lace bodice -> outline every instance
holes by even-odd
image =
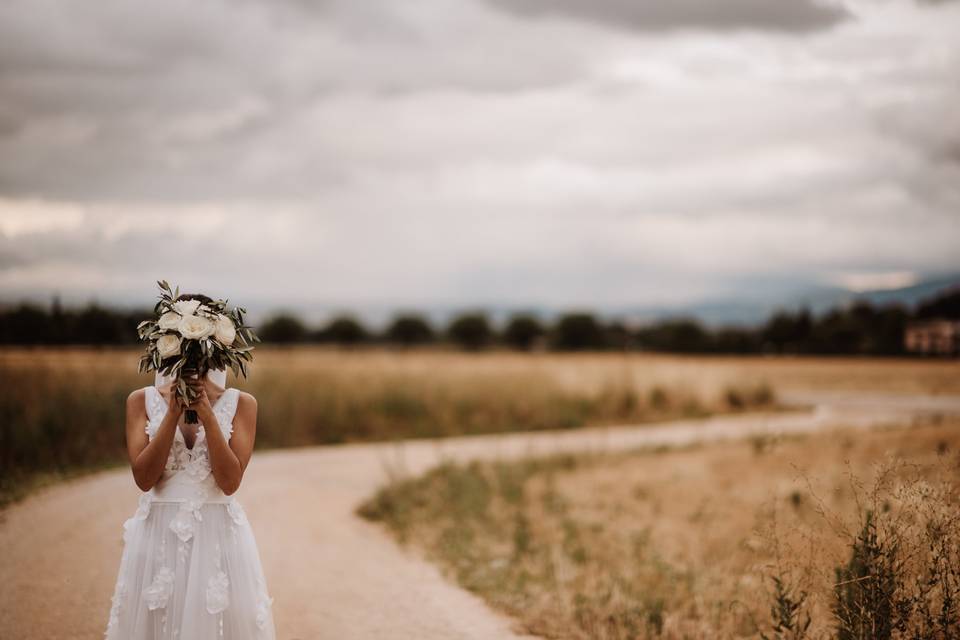
[[[206,425],[200,424],[192,448],[188,448],[179,425],[176,429],[164,471],[164,479],[184,471],[194,482],[203,482],[211,472],[205,429]],[[224,437],[229,441],[233,430],[233,418],[235,414],[239,397],[239,390],[232,388],[225,390],[212,407]],[[145,387],[147,414],[146,432],[150,440],[154,437],[167,412],[167,404],[160,392],[153,386]]]

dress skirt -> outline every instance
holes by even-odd
[[[224,495],[221,502],[205,500],[161,501],[150,493],[144,493],[134,516],[124,523],[124,546],[106,633],[107,640],[273,640],[275,636],[271,605],[255,539],[240,502]]]

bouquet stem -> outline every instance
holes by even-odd
[[[186,384],[186,379],[195,378],[202,380],[206,373],[204,370],[192,369],[186,369],[181,372],[181,378],[177,382],[177,389],[179,394],[186,404],[191,404],[196,400],[192,392],[193,388]],[[185,414],[185,424],[194,424],[198,423],[197,411],[190,409],[186,409]]]

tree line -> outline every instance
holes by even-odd
[[[816,314],[805,308],[778,311],[758,326],[709,328],[690,317],[669,318],[636,328],[589,312],[565,313],[548,322],[533,314],[517,313],[498,327],[482,312],[461,313],[440,328],[420,313],[399,314],[381,331],[371,329],[355,316],[339,315],[321,326],[309,326],[294,314],[276,314],[256,327],[261,338],[267,344],[291,344],[312,343],[356,347],[379,344],[407,347],[447,344],[473,351],[499,347],[521,350],[640,350],[685,353],[749,353],[898,355],[903,353],[903,333],[909,320],[932,318],[960,319],[960,289],[953,289],[909,308],[899,304],[876,306],[864,300]],[[152,312],[148,309],[120,311],[93,304],[81,309],[64,309],[56,299],[49,308],[26,303],[0,310],[0,344],[35,345],[110,345],[136,344],[136,324]]]

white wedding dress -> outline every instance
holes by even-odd
[[[123,524],[123,550],[106,632],[106,640],[274,640],[275,634],[271,605],[253,532],[239,502],[221,491],[212,477],[204,426],[200,425],[192,448],[188,448],[178,425],[162,478],[155,487],[141,495],[136,513]],[[229,440],[240,391],[227,388],[213,407],[223,434]],[[147,435],[152,439],[166,414],[166,402],[155,386],[146,387]]]

